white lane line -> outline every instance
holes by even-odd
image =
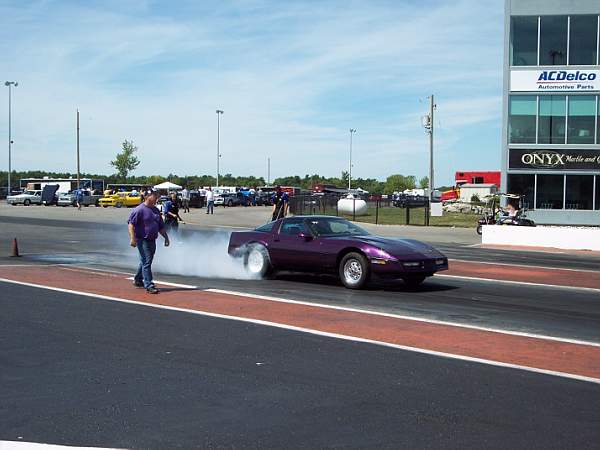
[[[479,281],[498,283],[502,284],[521,285],[540,287],[559,289],[582,291],[591,292],[596,292],[600,293],[600,289],[598,288],[581,287],[573,286],[567,286],[552,284],[537,283],[531,282],[508,280],[504,280],[480,277],[465,276],[457,275],[439,274],[435,274],[435,278],[449,278]]]
[[[210,288],[204,290],[210,292],[237,296],[249,298],[254,298],[283,303],[296,304],[306,306],[311,306],[319,308],[337,310],[391,318],[441,325],[449,326],[510,335],[574,344],[587,346],[600,347],[600,343],[537,334],[484,327],[469,324],[445,321],[388,313],[332,305],[280,298],[271,296],[257,295],[248,293]]]
[[[67,446],[52,444],[37,443],[21,441],[12,441],[0,440],[0,450],[64,450],[62,449],[71,450],[120,450],[118,449],[99,447],[87,447],[71,446]]]
[[[164,285],[173,287],[177,287],[187,289],[193,290],[198,288],[197,286],[168,282],[163,281],[153,280],[156,284]],[[134,277],[128,277],[127,280],[134,280]]]
[[[516,264],[496,262],[482,261],[473,261],[458,259],[450,259],[449,257],[449,261],[462,262],[476,265],[480,264],[493,265],[505,266],[523,268],[529,269],[534,268],[550,270],[571,271],[575,272],[594,273],[600,273],[600,271],[598,271],[587,269],[578,269],[566,268],[550,267],[535,265]]]
[[[321,331],[266,321],[226,315],[182,308],[146,303],[137,301],[61,288],[52,287],[36,284],[0,278],[1,282],[37,288],[59,292],[142,306],[147,307],[182,312],[198,315],[256,324],[278,328],[349,341],[366,343],[413,352],[457,360],[479,363],[492,366],[509,368],[570,379],[600,384],[600,378],[595,378],[563,372],[555,371],[479,358],[448,353],[389,343],[385,342]]]

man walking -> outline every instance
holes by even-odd
[[[148,293],[152,294],[156,294],[160,291],[154,286],[151,268],[152,263],[156,249],[156,240],[159,233],[164,237],[164,246],[169,246],[170,242],[164,223],[159,210],[155,207],[158,197],[158,193],[152,190],[146,193],[144,201],[133,210],[129,217],[128,224],[128,229],[130,240],[130,246],[137,247],[140,257],[140,263],[136,274],[134,278],[134,286],[145,288]]]
[[[184,214],[189,212],[190,192],[187,188],[188,187],[184,187],[185,188],[181,191],[181,195],[182,205],[184,210]]]
[[[211,187],[209,187],[206,192],[207,210],[206,214],[213,214],[214,208],[214,192],[213,192]]]

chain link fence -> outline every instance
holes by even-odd
[[[346,195],[328,194],[307,194],[305,195],[296,195],[290,198],[289,205],[289,211],[295,215],[328,215],[344,217],[350,220],[361,222],[378,224],[413,225],[429,226],[429,202],[425,199],[398,201],[394,201],[390,198],[371,197],[367,198],[347,199],[352,202],[352,207],[343,212],[339,209],[339,200],[343,199]],[[367,205],[367,213],[360,213],[363,199]]]

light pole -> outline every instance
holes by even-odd
[[[9,89],[9,134],[8,145],[9,143],[8,152],[8,177],[7,192],[7,196],[11,194],[11,169],[12,171],[11,162],[11,152],[12,146],[13,140],[12,142],[11,127],[11,102],[12,86],[17,87],[19,82],[10,81],[6,81],[5,84]]]
[[[225,112],[222,110],[218,109],[216,110],[217,118],[217,164],[216,183],[216,187],[219,187],[219,167],[221,154],[220,153],[220,116]]]
[[[351,188],[352,170],[352,137],[355,132],[356,134],[356,129],[350,128],[350,145],[349,160],[349,164],[348,185],[348,190],[352,189]]]

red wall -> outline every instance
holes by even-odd
[[[494,184],[499,187],[501,182],[501,171],[465,171],[463,172],[455,172],[455,182],[457,185],[460,181],[461,185],[465,182],[460,180],[466,180],[466,183],[472,183],[474,177],[483,177],[483,184]]]

